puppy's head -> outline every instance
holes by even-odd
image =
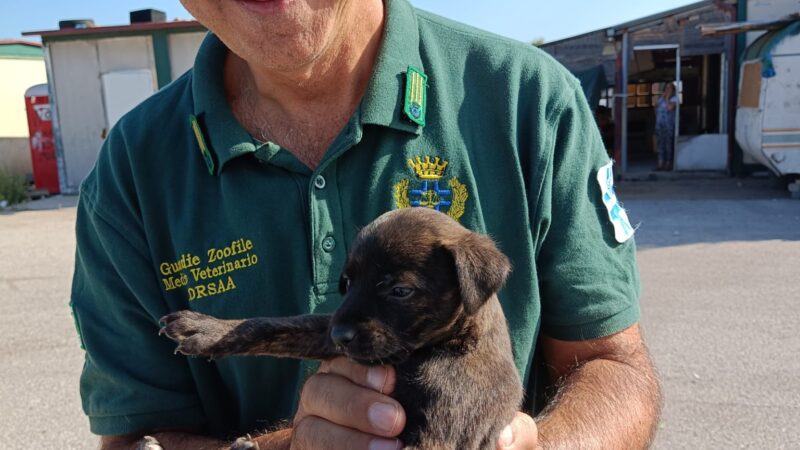
[[[386,213],[364,228],[357,236],[341,276],[340,290],[345,299],[331,321],[331,338],[350,358],[363,363],[399,363],[406,359],[410,353],[429,344],[443,341],[454,334],[464,318],[475,314],[502,286],[510,270],[509,261],[488,237],[469,231],[444,214],[427,208],[407,208]]]

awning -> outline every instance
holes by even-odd
[[[762,64],[762,78],[773,78],[776,74],[772,60],[772,51],[787,37],[800,34],[800,13],[796,13],[777,20],[769,21],[758,21],[740,22],[732,24],[711,24],[699,26],[704,36],[714,36],[724,34],[730,34],[754,31],[768,31],[756,39],[747,49],[743,57],[745,61],[760,59]]]
[[[703,35],[708,37],[729,34],[735,34],[745,32],[755,31],[774,30],[779,29],[793,22],[800,20],[800,13],[795,13],[783,18],[775,20],[753,21],[747,21],[731,23],[723,23],[701,24],[698,27]]]
[[[603,91],[607,86],[607,81],[603,64],[587,70],[573,72],[573,74],[580,82],[585,96],[593,112],[597,108]]]

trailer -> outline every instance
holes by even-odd
[[[800,14],[796,12],[779,19],[751,21],[723,24],[710,24],[699,27],[703,35],[714,37],[729,34],[764,32],[753,39],[744,52],[739,69],[739,91],[736,115],[736,126],[735,139],[745,154],[787,181],[800,180]]]
[[[743,151],[781,177],[800,178],[800,18],[780,28],[767,32],[754,41],[746,50],[740,70],[740,86],[736,120],[736,138]]]

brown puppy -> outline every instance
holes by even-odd
[[[408,449],[494,449],[500,432],[512,419],[522,400],[522,388],[512,357],[506,320],[495,294],[502,286],[510,269],[508,260],[488,237],[471,232],[444,214],[425,208],[409,208],[386,213],[364,228],[356,238],[341,276],[340,289],[344,301],[334,315],[307,315],[284,318],[262,318],[223,321],[191,311],[181,311],[164,317],[162,331],[178,343],[177,351],[189,355],[216,357],[232,355],[262,355],[325,360],[343,354],[361,364],[396,364],[397,382],[394,397],[404,406],[408,422],[400,438]]]

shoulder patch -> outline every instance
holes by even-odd
[[[190,125],[194,133],[198,145],[210,175],[215,175],[215,164],[207,145],[204,136],[197,119],[194,115],[190,115],[189,118]]]
[[[620,205],[617,198],[614,187],[613,161],[612,161],[598,169],[597,178],[601,193],[603,203],[607,210],[609,219],[614,228],[615,239],[620,243],[627,241],[634,234],[634,230],[630,223],[626,212]]]
[[[412,66],[408,66],[406,76],[406,83],[404,107],[403,110],[407,119],[416,124],[422,126],[426,124],[425,120],[427,100],[427,81],[428,77],[420,70]]]

